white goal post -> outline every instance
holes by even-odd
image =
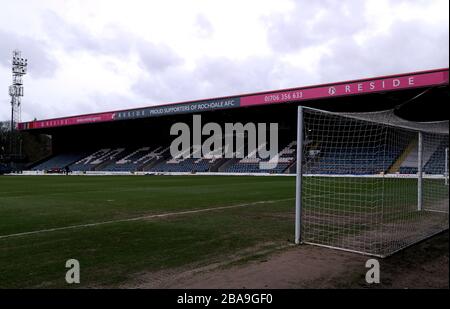
[[[298,106],[295,226],[295,244],[306,243],[377,256],[384,257],[444,230],[448,229],[448,122],[429,124],[409,122],[400,119],[390,112],[347,114],[329,112]]]

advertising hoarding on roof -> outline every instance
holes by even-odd
[[[410,73],[337,83],[303,87],[234,96],[160,105],[118,111],[75,116],[19,123],[17,127],[21,130],[37,129],[93,123],[134,119],[188,113],[192,113],[243,107],[304,101],[383,92],[449,84],[449,68],[429,71]]]

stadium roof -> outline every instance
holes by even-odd
[[[81,115],[18,123],[18,130],[41,129],[86,124],[155,117],[169,115],[191,113],[254,106],[306,101],[367,94],[388,92],[408,89],[432,87],[449,84],[449,68],[444,68],[433,70],[407,73],[385,76],[317,85],[238,95],[159,105],[155,105],[139,108]]]

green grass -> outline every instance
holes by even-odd
[[[225,261],[240,252],[247,251],[251,257],[253,248],[264,247],[274,248],[292,243],[294,232],[295,177],[199,176],[4,176],[0,178],[0,288],[47,287],[70,287],[65,282],[65,260],[72,258],[79,259],[81,266],[81,284],[75,287],[116,286],[133,279],[139,273]],[[305,180],[305,198],[314,200],[314,204],[306,205],[312,209],[334,210],[339,205],[339,211],[362,211],[361,204],[368,205],[377,198],[382,189],[393,210],[400,206],[395,197],[399,194],[406,196],[402,203],[406,204],[413,203],[416,197],[414,180],[398,180],[396,185],[371,179],[323,178]],[[270,200],[276,202],[151,219],[121,222],[2,238],[5,235],[139,217],[149,215],[251,203]],[[329,201],[340,196],[356,196],[333,206]],[[373,196],[368,195],[361,199],[361,192],[372,192]],[[334,230],[330,227],[325,236],[330,237]],[[319,187],[323,195],[313,197]],[[357,232],[358,227],[350,227]],[[390,186],[396,189],[389,191]]]
[[[75,258],[80,261],[82,272],[81,286],[114,285],[130,279],[138,272],[156,270],[221,260],[239,251],[266,243],[277,245],[288,242],[293,233],[292,216],[279,215],[293,212],[294,199],[271,204],[260,204],[247,207],[212,211],[155,219],[124,222],[28,235],[0,239],[0,287],[67,287],[64,280],[66,259]],[[117,220],[154,214],[217,207],[260,201],[294,198],[294,179],[289,177],[169,177],[134,176],[96,177],[73,176],[67,177],[52,176],[32,177],[0,177],[0,235],[4,235],[112,220]]]

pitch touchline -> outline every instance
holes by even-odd
[[[96,226],[115,223],[128,222],[141,220],[155,218],[172,216],[189,214],[203,212],[218,210],[236,208],[254,205],[261,204],[267,204],[285,201],[296,199],[294,198],[287,198],[287,199],[260,201],[249,203],[209,208],[185,211],[166,213],[149,215],[131,218],[98,222],[79,225],[75,225],[55,228],[45,229],[27,232],[18,233],[6,235],[0,235],[0,239],[3,239],[13,237],[24,236],[43,233],[65,230]]]
[[[127,188],[125,189],[115,189],[114,192],[126,192],[141,191],[144,189],[140,188]],[[112,190],[108,190],[103,190],[75,191],[71,191],[71,193],[90,193],[109,192]],[[68,193],[66,192],[54,192],[56,193],[51,193],[33,194],[33,196],[39,196],[41,195],[50,196],[63,195]],[[4,196],[0,197],[3,199],[16,198],[20,198],[24,196],[22,195],[13,195],[9,196]],[[239,186],[245,184],[252,184],[252,182],[239,182],[241,183],[231,184],[227,184],[230,185],[235,186]],[[29,193],[29,191],[15,191],[14,193],[16,194],[21,193]],[[205,186],[218,186],[215,184],[208,184],[206,185],[202,185]],[[258,183],[271,183],[271,181],[262,181]],[[10,191],[0,191],[0,194],[7,193]],[[144,191],[154,191],[155,189],[152,190],[148,190],[148,188],[145,188]],[[178,187],[183,187],[181,186],[172,186],[171,189]]]

